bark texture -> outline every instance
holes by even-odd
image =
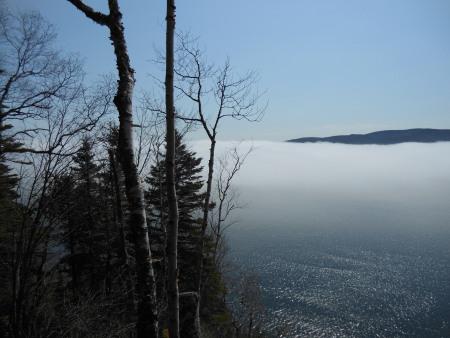
[[[80,0],[68,0],[88,17],[97,23],[108,27],[116,59],[116,64],[119,77],[117,91],[114,102],[119,114],[119,150],[121,166],[124,173],[126,193],[130,215],[130,229],[135,248],[138,302],[138,317],[136,326],[138,338],[144,338],[157,337],[158,329],[158,318],[156,308],[156,300],[155,283],[146,220],[143,192],[134,158],[132,127],[132,99],[135,80],[133,70],[130,64],[122,21],[122,17],[117,0],[108,0],[109,10],[108,15],[95,11]]]
[[[177,253],[178,231],[178,210],[175,180],[175,127],[174,104],[174,42],[175,20],[175,0],[167,0],[166,33],[166,63],[165,86],[166,116],[166,175],[167,181],[166,185],[168,204],[167,248],[168,268],[167,301],[168,300],[168,324],[170,338],[179,338],[179,301],[178,280]]]

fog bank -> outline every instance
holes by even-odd
[[[385,146],[373,145],[346,145],[322,143],[316,144],[301,144],[278,142],[256,141],[241,143],[239,147],[243,151],[253,146],[253,150],[235,181],[235,187],[240,191],[240,199],[247,206],[236,216],[239,221],[237,229],[265,229],[283,226],[298,229],[327,227],[328,228],[350,227],[375,229],[385,227],[421,230],[432,229],[450,230],[450,142],[429,144],[409,143]],[[191,146],[203,159],[206,166],[208,142],[204,141],[191,142]],[[218,157],[237,143],[233,142],[219,142],[217,148]]]

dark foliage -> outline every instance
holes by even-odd
[[[196,291],[195,277],[202,226],[202,210],[204,198],[202,173],[201,159],[184,144],[181,136],[177,133],[176,142],[176,184],[179,212],[178,258],[179,270],[179,285],[181,293]],[[164,245],[166,233],[167,207],[165,185],[164,155],[160,154],[158,163],[152,167],[150,174],[146,181],[149,186],[145,196],[149,206],[149,218],[153,252],[162,261],[159,265],[158,274],[158,284],[161,291],[165,286],[165,272],[163,263],[165,259]],[[226,331],[230,319],[224,301],[226,290],[220,273],[214,264],[213,255],[214,243],[208,236],[206,243],[205,267],[203,277],[205,287],[201,296],[203,300],[200,312],[201,318],[213,328]],[[185,315],[191,315],[180,313],[181,321]],[[165,304],[162,298],[159,303]]]
[[[134,337],[156,331],[156,314],[158,312],[159,336],[164,338],[168,326],[167,297],[168,268],[167,249],[168,200],[166,186],[166,165],[163,154],[159,152],[146,180],[145,213],[140,180],[133,155],[132,100],[133,74],[126,51],[123,27],[117,1],[108,1],[111,12],[107,15],[95,12],[78,0],[68,0],[93,20],[110,28],[112,42],[121,52],[117,60],[119,68],[127,72],[119,74],[119,90],[114,101],[120,114],[120,127],[111,126],[99,137],[97,128],[111,105],[112,97],[108,90],[91,95],[81,82],[82,72],[77,59],[64,57],[51,46],[55,36],[51,26],[37,13],[16,16],[0,10],[0,43],[2,50],[0,77],[0,337],[26,338],[39,337]],[[178,241],[178,279],[180,294],[181,337],[189,337],[184,325],[200,317],[204,336],[231,337],[233,322],[225,301],[227,292],[222,273],[215,260],[215,238],[207,233],[205,226],[205,183],[202,177],[202,160],[184,144],[181,136],[176,134],[175,185],[179,216]],[[158,306],[154,306],[153,285],[153,267],[156,272]],[[198,279],[200,274],[202,287],[199,296]],[[151,242],[149,251],[148,234]]]

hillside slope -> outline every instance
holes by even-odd
[[[407,142],[413,142],[428,143],[444,141],[450,141],[450,129],[439,129],[417,128],[416,129],[396,130],[386,130],[374,132],[366,134],[359,134],[341,135],[326,137],[306,137],[288,140],[287,142],[306,143],[327,142],[331,143],[354,144],[376,144],[385,145],[402,143]]]

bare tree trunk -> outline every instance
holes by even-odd
[[[134,290],[132,274],[130,263],[130,258],[127,246],[124,225],[122,203],[119,179],[118,170],[116,166],[116,158],[112,149],[108,149],[112,179],[112,181],[115,198],[115,208],[113,207],[114,218],[119,231],[120,239],[120,255],[122,260],[122,264],[126,274],[126,283],[128,298],[128,309],[131,313],[128,315],[132,315],[136,310],[135,290]]]
[[[163,170],[162,166],[158,165],[158,175],[159,197],[159,211],[160,209],[159,220],[160,229],[162,232],[162,243],[163,243],[161,271],[160,274],[161,286],[159,290],[160,301],[159,308],[159,317],[160,333],[160,337],[163,337],[163,332],[167,309],[167,278],[168,280],[167,271],[167,254],[166,250],[167,246],[167,225],[165,222],[164,211],[163,176]],[[156,163],[160,163],[159,152],[160,147],[158,144],[156,154]]]
[[[126,243],[125,232],[123,221],[122,200],[121,202],[120,185],[119,180],[118,171],[116,167],[116,159],[114,155],[114,151],[111,149],[108,150],[110,163],[110,168],[112,176],[112,182],[114,190],[115,204],[114,212],[120,236],[120,253],[123,265],[129,267],[129,255]]]
[[[198,263],[197,278],[197,291],[199,295],[199,308],[200,306],[201,298],[202,282],[203,268],[204,252],[204,248],[206,231],[208,224],[209,207],[213,181],[215,150],[216,142],[215,138],[215,134],[213,134],[212,138],[210,138],[211,143],[210,144],[209,156],[208,167],[208,171],[207,184],[204,202],[203,209],[203,213],[200,243]]]
[[[118,88],[114,101],[119,113],[120,126],[119,131],[119,150],[121,163],[125,178],[126,193],[130,211],[130,227],[135,247],[137,276],[138,308],[137,335],[139,338],[150,337],[157,337],[158,320],[156,310],[156,298],[154,274],[152,265],[143,194],[134,159],[132,124],[132,97],[134,86],[134,72],[130,65],[121,19],[121,14],[116,0],[109,0],[110,15],[113,19],[109,26],[116,56],[119,75]]]
[[[134,159],[134,154],[132,128],[132,100],[134,85],[134,71],[131,67],[127,49],[122,21],[122,17],[117,0],[108,0],[109,8],[109,15],[95,11],[80,0],[68,0],[88,17],[101,25],[108,26],[110,33],[110,38],[113,44],[119,78],[117,91],[114,102],[119,113],[119,152],[122,169],[124,173],[126,193],[130,215],[130,227],[135,249],[137,277],[138,308],[137,331],[137,338],[157,337],[158,329],[158,321],[156,300],[155,281],[152,263],[148,234],[143,193]]]
[[[166,33],[166,75],[165,79],[166,117],[166,182],[168,205],[167,249],[168,263],[168,283],[167,288],[168,310],[168,325],[170,338],[179,338],[179,304],[177,256],[178,228],[178,210],[175,181],[175,127],[174,104],[174,41],[175,19],[175,0],[167,0]]]

